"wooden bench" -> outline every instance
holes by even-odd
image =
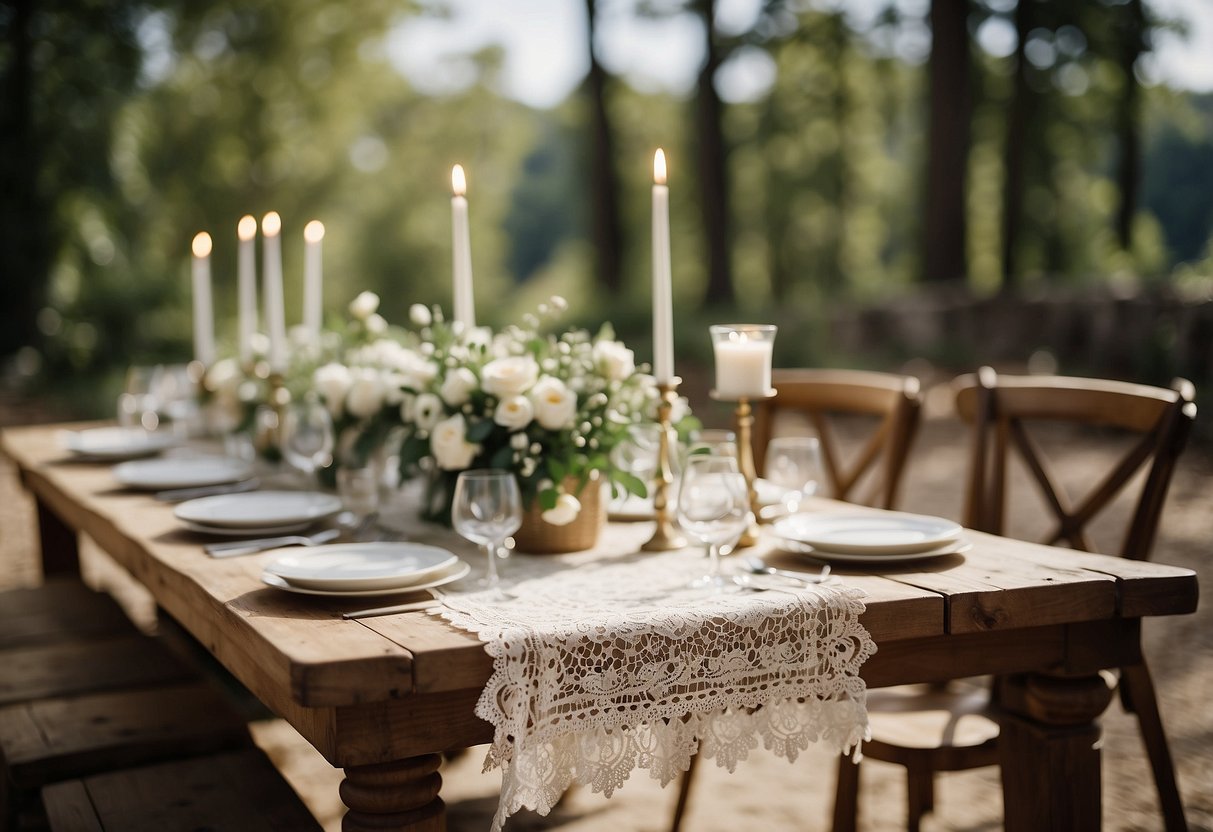
[[[261,750],[250,748],[226,753],[96,775],[47,786],[42,793],[43,803],[51,832],[166,832],[170,830],[205,830],[219,832],[319,832],[320,826]]]

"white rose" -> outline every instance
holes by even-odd
[[[468,401],[472,392],[476,389],[478,382],[473,372],[465,367],[459,367],[450,372],[444,379],[440,389],[440,395],[447,404],[453,407],[459,407]]]
[[[534,415],[534,408],[531,402],[527,397],[519,395],[503,399],[496,407],[493,418],[495,423],[513,431],[520,430],[530,423]]]
[[[418,427],[424,430],[429,430],[435,427],[444,412],[442,401],[434,394],[427,393],[417,396],[413,408],[414,419]]]
[[[413,324],[420,327],[429,326],[432,322],[432,316],[430,310],[424,305],[419,303],[415,303],[410,306],[409,313],[409,317]]]
[[[367,331],[373,334],[383,334],[388,328],[388,323],[383,317],[376,313],[371,313],[365,320],[365,324]]]
[[[437,376],[439,369],[435,362],[422,356],[416,352],[402,348],[394,357],[394,366],[406,378],[406,385],[416,390],[424,389]]]
[[[593,351],[594,360],[609,380],[621,381],[629,377],[635,370],[634,352],[619,341],[602,340],[594,344]]]
[[[438,466],[443,470],[460,470],[468,468],[479,451],[478,446],[468,442],[466,438],[466,423],[462,414],[456,414],[435,425],[431,435],[431,451]]]
[[[529,439],[526,433],[522,432],[512,433],[510,437],[510,447],[517,451],[525,451],[529,444]]]
[[[350,370],[342,364],[330,363],[316,369],[313,375],[313,386],[325,402],[334,417],[341,415],[347,393],[353,381]]]
[[[486,365],[482,372],[484,391],[503,399],[525,392],[535,384],[539,373],[539,367],[535,360],[528,355],[497,359]]]
[[[354,318],[364,321],[377,311],[380,301],[378,295],[369,291],[363,291],[349,304],[349,312]]]
[[[212,365],[205,375],[205,382],[208,389],[217,393],[229,393],[234,397],[243,379],[238,362],[231,358],[225,358]]]
[[[533,402],[536,419],[543,428],[550,430],[560,430],[570,426],[576,414],[577,404],[576,395],[560,380],[550,376],[545,376],[534,385],[530,395]]]
[[[402,399],[400,403],[400,417],[403,423],[407,424],[411,424],[414,419],[416,396],[410,393],[403,393]]]
[[[375,415],[382,408],[384,401],[384,394],[383,383],[378,371],[366,368],[361,368],[351,371],[352,381],[346,397],[346,407],[350,414],[357,418],[368,418]]]
[[[544,521],[552,525],[562,526],[571,523],[576,520],[581,508],[579,500],[573,495],[565,493],[559,495],[553,508],[543,511],[541,516]]]
[[[255,332],[250,337],[250,346],[254,354],[260,356],[264,356],[268,354],[270,347],[270,339],[265,333]]]
[[[399,373],[384,371],[381,377],[385,405],[394,407],[401,404],[406,394],[402,388],[406,386],[407,380]]]

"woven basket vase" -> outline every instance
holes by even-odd
[[[565,479],[564,488],[567,493],[575,494],[582,505],[576,520],[566,525],[552,525],[542,519],[542,510],[537,499],[525,512],[520,529],[513,535],[518,552],[533,554],[559,554],[590,549],[596,545],[606,519],[605,503],[602,499],[602,490],[599,479],[591,480],[580,493],[576,494],[577,479]]]

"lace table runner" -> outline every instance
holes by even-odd
[[[705,570],[707,561],[688,551],[609,558],[512,558],[506,569],[508,600],[495,600],[484,593],[448,594],[435,613],[484,640],[495,667],[475,711],[496,730],[484,767],[503,769],[502,796],[492,829],[499,830],[509,816],[525,806],[545,815],[574,781],[609,796],[639,766],[664,786],[687,767],[696,752],[731,770],[759,743],[790,761],[816,740],[841,753],[867,738],[866,687],[857,672],[876,647],[857,619],[864,608],[859,590],[835,584],[710,596],[684,587]]]

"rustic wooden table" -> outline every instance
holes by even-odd
[[[359,604],[283,594],[260,583],[261,557],[212,560],[173,518],[171,507],[117,487],[107,466],[68,459],[53,426],[6,429],[1,444],[36,500],[46,573],[77,569],[77,534],[87,534],[149,589],[159,606],[179,622],[263,702],[288,721],[335,766],[345,769],[340,795],[348,809],[345,830],[443,830],[438,752],[490,741],[490,726],[474,716],[474,705],[491,671],[491,661],[476,638],[428,615],[413,613],[348,622],[339,613]],[[1100,828],[1099,718],[1111,697],[1096,671],[1130,663],[1140,652],[1140,623],[1143,617],[1190,613],[1197,607],[1197,580],[1191,570],[1057,549],[972,532],[972,551],[881,573],[836,570],[843,581],[868,593],[863,621],[880,649],[861,672],[870,687],[948,679],[981,674],[1017,674],[1004,693],[1001,751],[1007,830],[1091,830]],[[604,547],[637,537],[636,532],[610,526]],[[821,500],[819,507],[829,511],[842,505]]]

